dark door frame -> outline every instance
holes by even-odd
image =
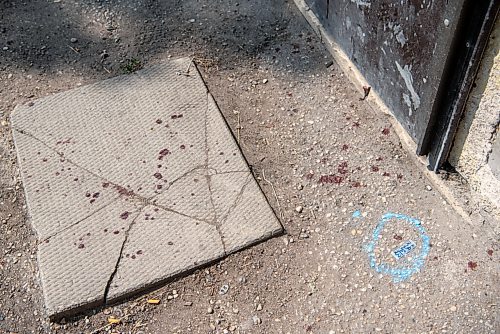
[[[431,114],[431,119],[422,140],[417,145],[417,155],[428,155],[429,164],[428,168],[436,172],[447,160],[450,151],[471,90],[485,49],[499,13],[500,1],[494,0],[469,0],[465,2],[459,21],[460,26],[455,34],[443,77],[439,86],[437,100]]]

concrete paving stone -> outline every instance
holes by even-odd
[[[251,174],[240,189],[239,193],[234,197],[233,204],[220,220],[220,228],[226,252],[230,253],[243,248],[253,243],[257,240],[264,240],[281,231],[281,226],[271,226],[265,222],[275,219],[274,213],[267,203],[265,198]],[[214,194],[227,191],[226,183],[221,180],[227,180],[229,176],[234,179],[242,179],[241,175],[234,173],[226,176],[221,175],[220,180],[214,188]]]
[[[47,314],[62,314],[66,312],[104,303],[106,287],[114,270],[130,222],[139,214],[139,208],[133,203],[120,199],[72,227],[41,242],[38,248],[38,261]],[[127,219],[123,219],[125,211],[128,213]]]
[[[212,197],[216,215],[220,221],[225,221],[229,213],[237,203],[241,196],[241,194],[244,189],[252,180],[251,173],[247,171],[242,173],[229,173],[213,175],[210,180],[211,181]]]
[[[186,71],[190,59],[180,59],[169,63],[167,72],[163,66],[152,67],[129,75],[116,77],[108,80],[51,96],[35,101],[32,106],[19,106],[13,114],[12,122],[15,129],[22,129],[58,151],[75,163],[133,191],[141,196],[148,197],[155,195],[157,185],[168,180],[176,179],[185,172],[185,166],[204,164],[205,140],[205,121],[203,116],[207,103],[207,90],[196,71],[191,67],[192,76],[176,75],[176,71]],[[144,184],[144,176],[148,176],[149,183]],[[156,178],[156,173],[161,173],[161,181]],[[174,159],[176,163],[169,164]]]
[[[31,223],[37,234],[39,239],[43,240],[69,227],[76,222],[88,216],[107,205],[119,196],[118,192],[112,187],[107,187],[102,179],[71,163],[65,157],[58,154],[54,149],[50,148],[31,136],[18,132],[16,132],[16,144],[20,163]]]
[[[248,169],[247,165],[233,137],[226,136],[221,138],[220,133],[221,129],[227,129],[227,125],[222,117],[219,117],[219,112],[217,106],[213,97],[209,94],[207,122],[208,158],[208,166],[214,169],[219,173],[223,172],[240,171],[247,171]]]
[[[195,67],[187,57],[153,66],[130,75],[126,75],[44,98],[27,105],[15,107],[12,117],[13,130],[31,221],[40,241],[38,258],[48,316],[56,318],[90,307],[128,296],[278,233],[283,229],[255,181],[235,140]]]
[[[215,218],[215,214],[211,199],[211,195],[207,178],[203,170],[195,170],[171,185],[163,192],[155,197],[153,201],[157,205],[177,212],[182,214],[191,216],[200,220],[214,222]]]
[[[129,233],[128,240],[122,254],[119,268],[111,284],[108,296],[110,302],[149,286],[153,286],[179,274],[222,257],[225,253],[217,227],[198,220],[161,209],[155,211],[156,207],[148,206],[141,213]]]

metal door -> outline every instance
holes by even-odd
[[[467,94],[475,74],[474,68],[469,68],[472,59],[477,65],[480,59],[481,47],[475,52],[476,58],[472,57],[472,51],[460,56],[458,50],[465,48],[475,49],[482,38],[486,41],[488,30],[488,21],[493,21],[498,9],[499,1],[449,0],[305,0],[335,42],[340,46],[365,77],[417,144],[417,154],[421,155],[431,153],[431,166],[436,169],[443,161],[443,154],[437,157],[438,147],[451,140],[446,138],[454,135],[458,122],[452,126],[455,130],[447,128],[453,109],[462,108],[466,101],[453,107],[453,103],[457,104],[459,92]],[[471,23],[475,22],[475,30]],[[468,37],[463,36],[469,31]],[[464,67],[470,70],[464,72]]]

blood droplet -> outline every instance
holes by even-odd
[[[476,270],[477,266],[478,266],[477,263],[478,262],[469,261],[468,263],[468,267],[472,270]]]

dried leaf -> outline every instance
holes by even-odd
[[[122,321],[120,319],[113,317],[109,317],[108,319],[108,323],[111,324],[118,324]]]

